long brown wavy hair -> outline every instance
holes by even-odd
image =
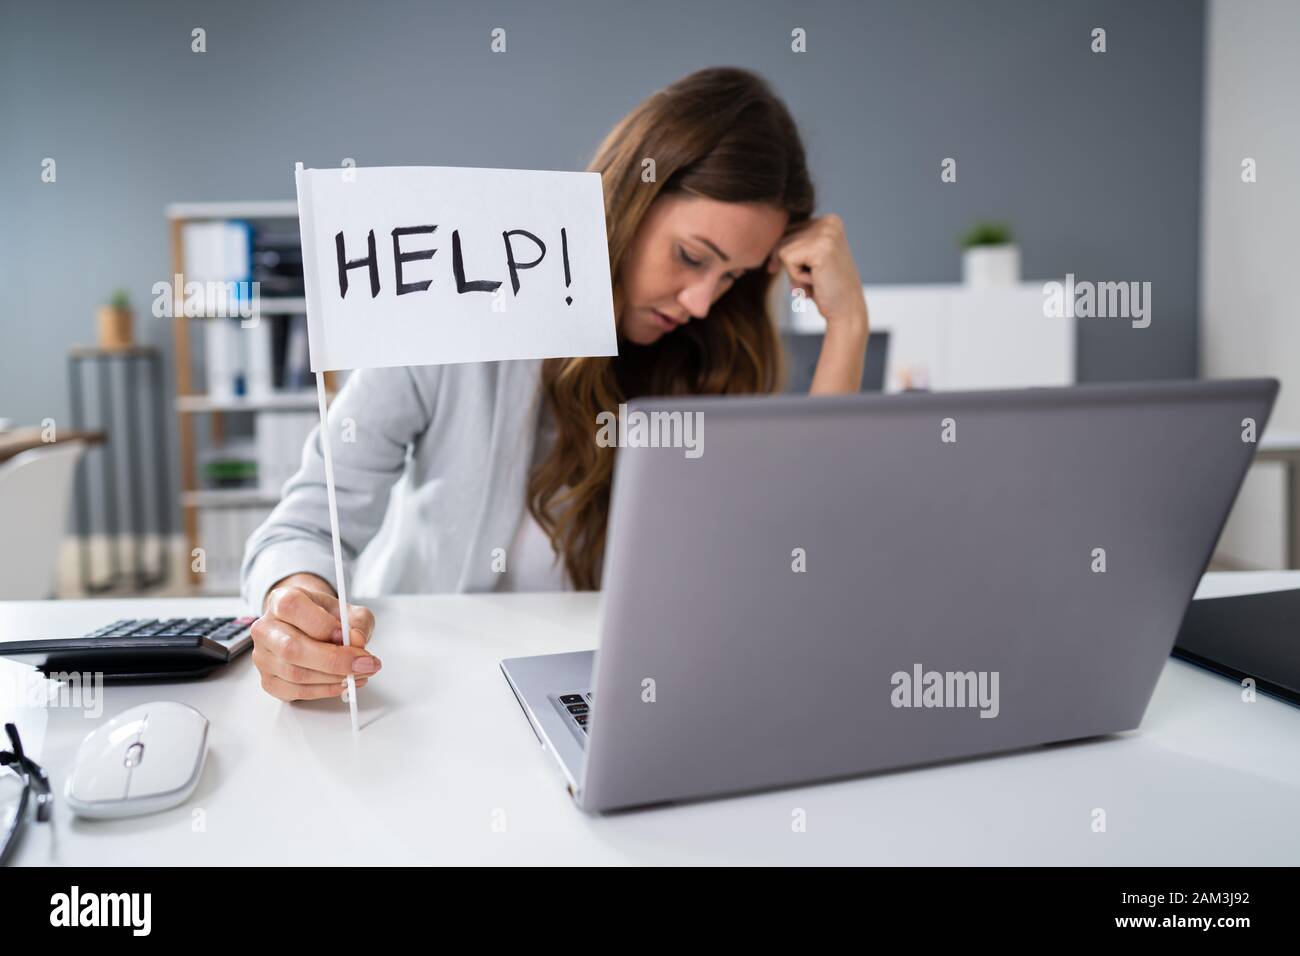
[[[541,369],[541,392],[556,428],[553,446],[528,477],[527,498],[530,513],[549,536],[575,589],[599,588],[616,448],[596,443],[597,415],[637,396],[771,392],[779,388],[784,374],[780,342],[766,303],[773,276],[761,268],[745,273],[712,305],[705,320],[691,322],[645,347],[620,340],[618,356],[548,359]],[[798,131],[785,105],[759,76],[738,68],[709,68],[691,74],[648,97],[610,131],[587,169],[602,173],[615,316],[621,315],[624,304],[620,276],[635,234],[653,201],[662,194],[680,193],[726,202],[762,202],[789,212],[788,232],[811,218],[815,197]],[[642,176],[644,159],[654,159],[653,182]]]

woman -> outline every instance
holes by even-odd
[[[765,303],[773,278],[783,268],[826,318],[828,327],[810,391],[818,395],[860,389],[869,318],[841,221],[832,214],[813,219],[814,194],[798,132],[785,106],[759,77],[740,69],[721,68],[698,71],[647,98],[611,131],[589,168],[602,174],[619,349],[616,356],[355,371],[330,408],[328,422],[336,437],[334,466],[345,574],[366,545],[368,565],[352,584],[363,592],[591,589],[599,586],[615,450],[597,443],[598,415],[640,395],[733,394],[775,391],[782,378],[780,344]],[[363,685],[382,665],[366,648],[375,622],[367,608],[351,606],[351,647],[341,644],[322,458],[314,437],[278,508],[249,540],[242,570],[243,597],[264,609],[254,629],[254,661],[266,691],[285,701],[339,695],[349,672]]]

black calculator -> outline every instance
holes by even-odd
[[[179,680],[203,677],[252,646],[251,627],[258,618],[251,616],[238,617],[152,618],[118,620],[80,637],[21,641],[0,641],[0,656],[30,664],[48,676],[60,673],[101,672],[105,681],[148,680]]]

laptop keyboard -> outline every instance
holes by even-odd
[[[588,690],[587,692],[575,692],[559,695],[559,701],[569,713],[570,717],[581,729],[584,734],[588,732],[588,721],[593,694]]]

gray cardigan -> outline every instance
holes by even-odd
[[[539,414],[539,359],[475,364],[365,369],[352,372],[328,410],[342,550],[349,598],[386,593],[472,592],[494,590],[502,576],[493,570],[493,549],[508,549],[525,511],[525,489]],[[241,570],[241,596],[259,612],[266,592],[277,580],[296,572],[313,572],[337,587],[318,425],[305,444],[300,468],[284,487],[280,503],[248,540]]]

